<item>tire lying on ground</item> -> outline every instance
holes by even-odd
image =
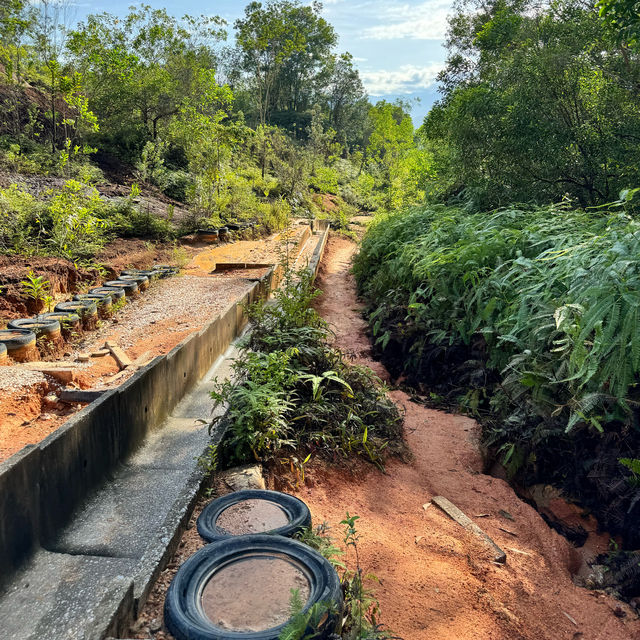
[[[127,282],[127,281],[131,281],[136,283],[141,291],[148,289],[149,285],[149,279],[147,276],[138,274],[134,275],[128,275],[122,274],[119,276],[119,280]]]
[[[56,320],[60,323],[63,337],[67,338],[70,337],[73,332],[79,329],[81,322],[80,316],[76,313],[65,311],[55,311],[53,312],[49,312],[36,316],[37,319],[44,318],[48,318]]]
[[[5,344],[1,342],[0,343],[0,364],[6,364],[8,358],[7,357],[7,348]]]
[[[216,227],[215,229],[197,229],[196,234],[197,238],[203,241],[208,242],[216,242],[219,237],[219,231]]]
[[[197,530],[201,537],[209,543],[234,536],[261,533],[290,537],[311,525],[311,515],[307,505],[296,497],[280,492],[254,489],[238,491],[225,495],[210,502],[203,510],[197,520]]]
[[[103,317],[107,317],[111,314],[112,306],[112,299],[110,295],[106,294],[76,294],[73,298],[74,301],[92,301],[96,303],[99,315]]]
[[[160,275],[160,271],[156,270],[144,270],[132,269],[130,270],[125,270],[121,272],[121,276],[128,276],[135,275],[146,276],[150,280],[157,279]]]
[[[104,282],[104,286],[109,287],[119,288],[124,290],[126,296],[128,297],[136,294],[139,290],[138,285],[135,281],[127,280],[115,280],[111,281]]]
[[[165,278],[170,276],[175,275],[179,272],[179,268],[169,265],[156,265],[153,270],[159,272],[161,278]]]
[[[75,300],[57,304],[54,309],[56,311],[62,311],[73,312],[80,316],[84,328],[88,330],[94,329],[96,324],[98,315],[96,302],[92,300]]]
[[[61,333],[61,326],[59,321],[53,318],[38,317],[34,318],[18,319],[8,322],[7,329],[25,329],[34,333],[36,337],[57,338]]]
[[[112,298],[112,302],[116,302],[120,300],[125,297],[125,292],[122,288],[116,287],[112,287],[104,286],[102,287],[98,287],[90,290],[88,294],[103,294],[108,295]]]
[[[335,632],[341,620],[342,596],[339,578],[333,566],[316,551],[298,541],[278,536],[258,534],[228,538],[208,545],[193,555],[180,567],[167,592],[164,613],[165,624],[177,640],[276,640],[291,619],[291,590],[296,589],[303,604],[302,614],[306,613],[316,604],[322,605],[314,638],[325,639]]]
[[[7,329],[5,330],[0,330],[0,341],[6,347],[7,355],[18,362],[33,360],[37,357],[36,340],[36,334],[28,329]]]

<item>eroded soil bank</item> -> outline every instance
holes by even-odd
[[[575,586],[571,577],[581,561],[578,553],[564,538],[550,529],[534,509],[519,499],[507,482],[482,474],[483,463],[478,444],[479,427],[472,419],[426,408],[412,402],[406,394],[394,390],[392,399],[406,409],[405,437],[414,457],[411,462],[389,461],[385,474],[359,464],[354,474],[314,468],[311,483],[296,492],[310,507],[315,524],[326,521],[333,525],[336,539],[340,537],[339,523],[347,512],[359,515],[361,565],[381,580],[375,589],[381,604],[382,622],[405,640],[480,640],[549,639],[617,640],[640,639],[640,622],[632,608],[603,593]],[[386,379],[386,372],[372,357],[349,266],[357,245],[334,235],[329,241],[317,285],[326,292],[317,300],[317,309],[334,328],[336,343],[357,363],[369,366]],[[471,517],[507,552],[507,565],[496,565],[486,547],[429,502],[436,495],[445,496]]]

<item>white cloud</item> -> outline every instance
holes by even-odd
[[[379,2],[375,0],[369,8],[373,12],[379,23],[364,29],[361,34],[361,38],[380,40],[396,39],[405,38],[423,40],[439,40],[444,38],[448,26],[447,17],[451,10],[450,2],[442,0],[429,0],[415,4],[392,2]]]
[[[361,70],[360,75],[367,91],[372,96],[379,96],[393,94],[410,94],[420,90],[428,88],[434,84],[437,75],[444,65],[440,63],[433,63],[426,66],[418,66],[409,64],[400,66],[397,70]]]

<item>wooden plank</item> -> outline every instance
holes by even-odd
[[[502,564],[506,563],[506,553],[476,524],[465,514],[445,497],[441,496],[437,496],[432,499],[432,502],[445,512],[451,518],[463,527],[484,541],[487,546],[491,549],[494,554],[494,561]]]
[[[113,342],[109,341],[105,342],[105,349],[109,349],[111,353],[115,359],[121,369],[125,369],[133,363],[133,361],[126,354],[122,349]]]
[[[94,390],[67,389],[59,391],[58,395],[60,400],[65,402],[72,403],[80,402],[81,403],[89,403],[99,398],[104,394],[105,390]]]
[[[18,368],[25,369],[32,371],[46,372],[60,370],[74,370],[73,364],[67,361],[59,362],[38,361],[36,362],[29,362],[16,365]]]

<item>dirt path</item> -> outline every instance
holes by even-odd
[[[520,500],[506,482],[483,474],[478,443],[479,427],[472,419],[425,408],[410,401],[407,395],[396,390],[391,397],[406,410],[406,438],[414,457],[412,463],[389,462],[386,475],[372,469],[351,475],[316,471],[311,485],[298,489],[298,495],[309,504],[315,523],[326,521],[336,526],[347,511],[359,515],[361,565],[381,579],[375,590],[381,603],[382,621],[404,640],[541,640],[640,640],[640,622],[631,608],[602,593],[575,587],[570,577],[580,558],[565,539],[550,529],[534,509]],[[368,365],[386,378],[381,365],[373,360],[348,267],[357,245],[334,235],[330,239],[317,284],[325,292],[316,305],[319,311],[334,327],[337,344],[357,362]],[[444,495],[470,516],[507,552],[507,565],[496,565],[486,548],[429,502],[436,495]]]

